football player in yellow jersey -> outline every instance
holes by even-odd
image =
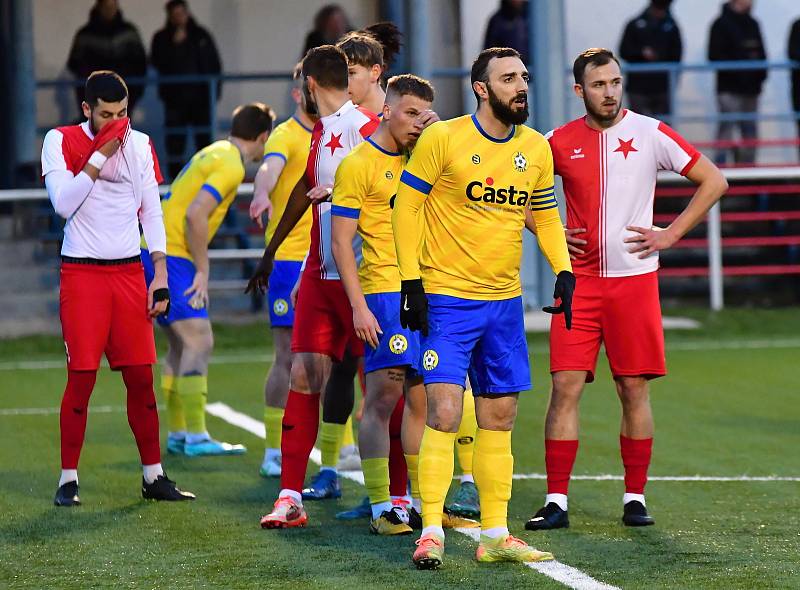
[[[243,445],[232,445],[211,439],[206,429],[205,418],[208,361],[213,345],[213,336],[208,314],[208,281],[209,269],[208,246],[223,220],[245,176],[245,162],[260,160],[273,124],[274,114],[271,108],[261,103],[251,103],[237,108],[233,113],[231,132],[228,139],[215,142],[196,153],[174,180],[162,203],[167,239],[167,263],[172,306],[167,316],[159,316],[159,323],[168,337],[169,346],[162,371],[162,385],[168,406],[168,451],[193,456],[245,453]],[[145,263],[145,271],[149,281],[153,271]]]
[[[477,429],[473,458],[473,475],[480,495],[481,535],[476,557],[480,562],[552,560],[551,554],[538,551],[508,533],[507,516],[513,473],[511,438],[519,393],[530,388],[530,373],[519,276],[523,227],[535,225],[539,243],[556,276],[556,298],[562,299],[558,310],[569,312],[574,283],[568,251],[554,193],[553,162],[548,143],[542,135],[523,125],[528,117],[528,73],[516,50],[496,47],[482,51],[472,65],[471,85],[478,101],[477,113],[433,124],[421,136],[402,176],[392,217],[401,281],[400,324],[421,332],[422,368],[428,403],[428,415],[419,455],[419,480],[424,528],[412,561],[421,569],[437,568],[443,561],[442,507],[454,470],[453,447],[462,412],[465,381],[468,373],[475,397]],[[420,253],[417,215],[424,210],[424,240]]]
[[[359,445],[365,482],[371,505],[370,532],[389,535],[412,533],[408,513],[403,505],[392,506],[389,486],[390,418],[403,394],[407,373],[413,378],[411,385],[419,386],[419,337],[399,325],[399,278],[391,225],[391,210],[407,153],[425,127],[439,118],[429,109],[435,95],[429,82],[408,73],[389,80],[381,124],[372,136],[346,156],[337,169],[333,193],[332,218],[333,252],[342,282],[352,307],[355,332],[369,346],[365,347],[366,397],[359,433]],[[361,236],[363,261],[358,265],[353,247],[356,232]]]
[[[309,208],[278,249],[269,281],[267,294],[275,357],[265,382],[264,391],[265,406],[264,419],[266,433],[265,452],[260,471],[261,475],[267,477],[279,477],[281,472],[281,426],[289,388],[289,377],[291,366],[291,338],[294,315],[291,292],[299,278],[303,260],[308,252],[312,220]],[[265,233],[266,244],[270,240],[285,209],[291,191],[305,172],[310,147],[311,131],[318,117],[310,113],[302,92],[301,64],[297,63],[293,72],[292,98],[297,106],[292,116],[274,129],[265,144],[263,160],[255,178],[254,194],[250,207],[250,217],[263,228],[262,216],[265,212],[269,219]]]

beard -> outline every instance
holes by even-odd
[[[304,80],[302,89],[303,93],[304,103],[303,107],[307,114],[311,116],[318,116],[318,110],[309,90],[307,81]]]
[[[603,123],[611,123],[616,119],[622,107],[621,101],[616,103],[616,107],[610,114],[606,114],[594,108],[585,96],[583,99],[585,105],[585,109],[590,116],[597,121]]]
[[[488,102],[495,118],[504,124],[509,126],[525,124],[529,117],[529,112],[526,92],[521,92],[516,95],[507,103],[503,103],[493,91],[490,84],[487,83]],[[512,105],[519,98],[525,99],[524,109],[519,110],[515,109]]]

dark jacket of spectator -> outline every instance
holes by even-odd
[[[324,6],[318,10],[314,17],[314,28],[307,35],[305,39],[304,48],[301,57],[301,60],[310,49],[327,44],[335,44],[341,36],[353,30],[343,9],[338,4],[330,4]]]
[[[176,27],[169,23],[153,36],[151,50],[151,63],[160,75],[196,75],[219,74],[221,70],[221,61],[213,38],[207,29],[199,25],[190,16],[186,28],[186,38],[180,43],[175,42]],[[207,83],[183,84],[162,84],[159,88],[159,95],[165,104],[177,106],[187,102],[195,103],[201,102],[207,105],[209,101],[209,89]],[[221,85],[217,86],[219,98],[221,91]]]
[[[787,54],[790,60],[796,61],[800,62],[800,18],[793,23],[789,38]],[[792,103],[794,111],[800,111],[800,68],[796,68],[792,70]]]
[[[667,62],[680,62],[682,55],[682,42],[679,28],[667,9],[663,18],[658,16],[649,8],[627,23],[620,45],[620,56],[629,63]],[[667,94],[669,90],[669,73],[631,73],[627,76],[626,89],[629,93],[640,94]]]
[[[710,34],[708,57],[710,61],[765,60],[766,54],[759,24],[749,13],[735,12],[727,2],[723,6],[722,13],[713,23]],[[722,70],[717,73],[717,92],[753,96],[761,94],[763,83],[767,76],[767,70],[759,68],[751,70]]]
[[[90,12],[89,22],[75,34],[66,67],[77,77],[83,79],[96,70],[109,69],[119,74],[125,79],[145,76],[147,66],[145,49],[138,32],[134,25],[124,20],[121,10],[117,10],[111,21],[102,17],[99,9],[96,5]],[[143,86],[139,84],[128,84],[129,94],[129,112],[133,110],[136,102],[143,92]],[[83,86],[76,88],[76,97],[79,106],[83,99]]]
[[[502,0],[499,10],[493,14],[487,25],[484,43],[484,48],[499,47],[510,47],[517,50],[520,54],[524,63],[529,64],[529,1]]]

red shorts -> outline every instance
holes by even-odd
[[[311,276],[304,271],[298,293],[292,337],[291,349],[293,353],[317,353],[326,355],[337,361],[341,361],[346,350],[354,357],[364,356],[363,342],[356,336],[352,321],[352,309],[343,286],[339,280],[326,280]]]
[[[550,346],[551,355],[550,372],[571,370],[588,371],[587,382],[592,382],[601,341],[604,345],[613,376],[640,376],[655,378],[666,374],[666,367],[657,274],[652,272],[647,274],[625,277],[599,277],[578,275],[573,302],[572,329],[567,331],[563,315],[554,315],[551,321]]]
[[[60,315],[67,358],[68,370],[97,370],[104,352],[112,369],[133,365],[154,364],[157,360],[152,322],[148,315],[147,296],[143,267],[140,262],[106,266],[84,264],[62,263],[60,274]]]

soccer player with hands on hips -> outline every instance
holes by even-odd
[[[658,252],[669,248],[694,227],[727,190],[727,183],[718,168],[666,124],[623,108],[623,79],[617,59],[609,50],[593,48],[581,53],[574,63],[574,93],[585,102],[586,115],[548,133],[556,174],[562,176],[567,208],[567,232],[576,279],[571,331],[561,316],[553,316],[550,333],[552,392],[545,425],[545,459],[547,474],[547,495],[543,507],[525,524],[529,531],[569,527],[567,495],[570,476],[578,448],[578,406],[585,384],[593,381],[600,344],[604,343],[622,410],[620,449],[624,470],[623,523],[629,527],[655,524],[646,507],[644,492],[652,450],[654,427],[649,397],[649,380],[666,374],[664,343],[657,279]],[[653,201],[658,170],[670,170],[685,176],[698,187],[689,204],[666,229],[653,227]]]
[[[60,412],[62,472],[54,502],[56,506],[79,506],[77,466],[84,440],[89,402],[103,353],[112,370],[121,372],[127,392],[127,417],[138,448],[143,469],[142,496],[147,499],[172,501],[193,500],[195,495],[181,490],[165,474],[161,464],[158,416],[151,369],[157,358],[151,319],[167,313],[169,305],[165,234],[158,185],[162,177],[149,137],[131,128],[128,116],[128,89],[122,77],[111,71],[95,71],[87,78],[82,108],[87,120],[79,125],[55,128],[47,133],[42,148],[42,171],[49,197],[57,213],[66,220],[61,255],[60,286],[60,315],[67,362],[67,381]],[[140,223],[152,249],[149,262],[154,269],[154,277],[147,289],[140,253]]]
[[[208,312],[209,302],[208,290],[209,270],[208,245],[218,230],[245,177],[245,163],[260,160],[274,120],[274,112],[261,102],[238,106],[233,113],[229,137],[206,146],[194,155],[173,181],[163,201],[168,253],[167,260],[172,306],[169,313],[157,320],[167,337],[169,346],[162,370],[162,387],[167,401],[168,425],[168,451],[190,457],[243,454],[246,450],[243,445],[217,441],[210,436],[206,428],[205,411],[208,394],[208,363],[213,347],[213,334]],[[153,276],[153,269],[145,263],[148,282]]]
[[[393,213],[393,227],[401,280],[400,325],[421,332],[422,370],[427,396],[427,420],[419,455],[419,479],[424,527],[412,559],[420,570],[440,567],[445,552],[441,510],[454,472],[454,443],[461,417],[467,374],[474,392],[477,422],[472,473],[480,495],[481,533],[476,557],[479,562],[507,561],[526,562],[552,559],[552,554],[537,550],[509,534],[506,517],[513,475],[511,440],[519,393],[531,388],[529,363],[519,271],[522,252],[522,229],[534,225],[540,246],[556,275],[556,290],[562,301],[557,310],[568,313],[574,278],[554,192],[553,162],[546,138],[523,124],[528,118],[528,73],[516,50],[494,47],[481,52],[472,65],[471,82],[478,104],[477,113],[435,123],[423,132],[402,175]],[[418,215],[425,217],[421,236]]]

